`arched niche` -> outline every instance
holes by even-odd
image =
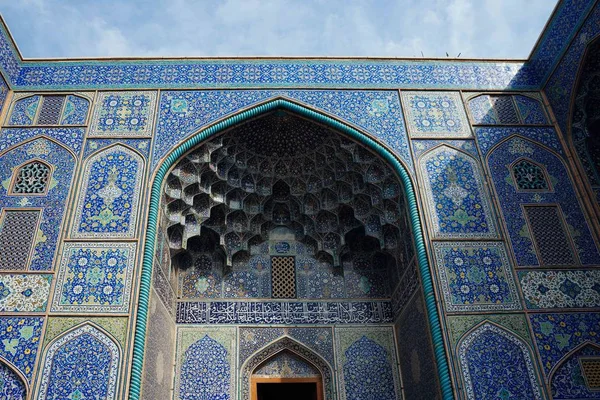
[[[596,399],[600,398],[600,394],[596,377],[597,366],[600,362],[600,347],[597,343],[585,342],[568,353],[552,370],[549,375],[549,384],[552,400],[582,399]]]
[[[401,184],[398,188],[391,185],[385,186],[387,193],[400,192],[407,211],[403,217],[410,228],[409,235],[414,242],[414,268],[419,268],[427,312],[427,324],[431,332],[437,368],[444,398],[449,400],[453,397],[429,268],[412,180],[402,162],[381,143],[337,120],[284,99],[275,99],[230,117],[203,130],[183,143],[168,155],[156,172],[152,189],[142,271],[129,398],[138,399],[140,394],[143,358],[149,300],[152,287],[152,273],[156,250],[168,248],[168,244],[157,242],[157,238],[170,241],[184,251],[189,244],[189,238],[199,238],[195,246],[200,249],[207,248],[206,257],[210,252],[210,261],[221,268],[213,269],[214,280],[236,273],[237,260],[243,263],[247,253],[252,253],[245,246],[266,246],[278,251],[263,239],[272,237],[269,222],[284,221],[283,225],[295,232],[295,238],[298,242],[296,202],[278,200],[295,192],[296,185],[291,182],[278,183],[282,179],[274,179],[274,172],[278,167],[286,170],[285,176],[293,177],[293,164],[266,162],[257,163],[246,157],[245,162],[264,172],[260,179],[245,179],[239,167],[215,155],[224,154],[218,148],[224,145],[218,141],[227,135],[228,129],[257,120],[270,114],[290,114],[324,128],[336,130],[341,141],[361,148],[356,155],[352,154],[349,160],[361,160],[365,157],[379,157],[381,165],[391,170]],[[341,248],[348,245],[345,237],[329,235],[332,218],[327,209],[333,196],[328,191],[319,199],[306,195],[306,204],[314,204],[314,221],[321,213],[318,224],[307,232],[323,235],[322,242],[330,245],[321,247],[308,239],[306,246],[316,246],[318,250],[318,261],[332,264],[334,268],[344,267]],[[210,222],[225,221],[229,214],[225,208],[243,209],[245,199],[250,213],[261,205],[269,214],[271,220],[260,221],[261,238],[242,238],[237,228],[230,231],[223,229],[223,224]],[[189,230],[180,227],[172,228],[171,235],[162,229],[162,199],[165,195],[178,200],[172,207],[174,222],[182,220],[181,211],[190,205],[196,209],[194,218],[189,217]],[[382,229],[381,218],[385,218],[385,211],[378,221],[374,218],[365,220],[364,228],[349,232],[353,235],[373,238],[373,245],[384,246],[386,235],[393,238],[394,229]],[[362,181],[355,179],[345,184],[339,193],[353,194],[352,190],[362,190],[371,183]],[[194,182],[186,182],[198,171],[189,165],[195,162],[207,163],[210,171]],[[213,197],[194,200],[198,193],[193,192],[191,198],[187,198],[182,179],[196,190],[206,191]],[[321,182],[336,177],[324,174],[318,179],[308,179],[305,183],[307,195]],[[327,162],[327,154],[335,154],[334,150],[314,159],[314,166],[309,162],[304,170],[317,169],[318,163]],[[238,218],[239,213],[235,213],[235,220],[229,226],[244,228],[248,223],[247,218]],[[242,186],[252,188],[255,192],[240,200],[239,190]],[[360,211],[369,216],[370,204],[360,198]],[[258,202],[254,193],[272,197],[272,201]],[[368,175],[377,181],[381,171],[374,167]],[[205,291],[213,286],[208,278],[199,285]],[[202,144],[214,144],[217,149],[207,147],[200,151]],[[181,260],[171,260],[166,264],[180,264]],[[226,185],[241,185],[229,191]],[[185,164],[177,164],[188,157],[192,157]],[[260,262],[256,267],[263,270],[265,266]],[[216,236],[223,237],[218,240],[206,240]],[[168,176],[176,170],[175,179]],[[214,207],[211,201],[222,203]],[[361,289],[359,282],[352,287]],[[338,259],[341,265],[335,266]]]
[[[4,399],[19,400],[26,400],[29,389],[25,379],[19,371],[10,364],[1,359],[0,360],[0,398]]]

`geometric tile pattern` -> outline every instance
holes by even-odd
[[[596,399],[600,398],[600,393],[598,393],[597,388],[590,384],[590,380],[585,370],[586,360],[597,360],[600,355],[600,348],[596,346],[588,344],[577,350],[571,354],[564,360],[559,365],[553,372],[550,379],[550,383],[553,400],[590,399]]]
[[[212,328],[199,327],[195,328],[178,328],[177,370],[175,386],[176,400],[202,400],[206,399],[227,400],[235,398],[235,389],[236,375],[235,368],[236,340],[235,328]]]
[[[552,246],[562,249],[568,246],[567,233],[571,238],[582,265],[600,265],[600,255],[580,206],[569,175],[561,159],[532,141],[521,137],[513,137],[503,142],[490,153],[487,159],[491,179],[500,202],[504,222],[507,228],[518,266],[539,266],[539,260],[533,245],[533,238],[523,211],[523,204],[533,205],[550,203],[559,205],[564,218],[564,226],[559,214],[550,220],[546,218],[538,220],[534,227],[540,229],[540,233],[546,232],[555,239]],[[542,193],[517,191],[510,165],[523,157],[545,168],[549,182],[554,191]],[[573,261],[572,251],[567,251],[556,260],[549,259],[550,265],[554,262]],[[555,227],[550,228],[551,221],[556,221]],[[553,214],[560,210],[553,209]]]
[[[90,324],[85,324],[61,336],[48,346],[45,351],[38,399],[116,399],[116,395],[120,363],[120,351],[118,346],[110,337]]]
[[[63,251],[63,255],[57,278],[52,306],[52,311],[61,312],[113,312],[124,313],[128,312],[131,294],[133,269],[136,252],[136,243],[66,243]]]
[[[3,213],[0,228],[0,270],[26,270],[27,268],[32,246],[37,232],[40,211],[34,210],[30,211],[8,210]]]
[[[85,125],[90,104],[89,100],[80,96],[72,95],[51,95],[43,96],[36,95],[18,99],[13,102],[13,106],[8,125],[15,126],[40,125]],[[18,96],[27,96],[27,94],[19,94]]]
[[[424,184],[425,196],[433,230],[436,238],[496,238],[497,234],[493,216],[483,180],[483,176],[476,160],[466,154],[446,146],[440,146],[425,154],[420,160],[420,171]]]
[[[393,328],[389,327],[362,327],[358,328],[335,328],[337,357],[338,366],[343,368],[343,373],[339,374],[340,386],[340,398],[344,400],[363,399],[394,400],[398,398],[398,373],[396,361]]]
[[[296,287],[295,264],[295,257],[272,257],[271,260],[272,270],[271,274],[272,280],[272,298],[296,298]]]
[[[12,317],[2,316],[0,319],[0,357],[9,362],[19,370],[27,379],[30,383],[32,376],[41,336],[44,318],[40,317]]]
[[[65,102],[65,96],[55,95],[50,95],[46,96],[43,96],[43,100],[40,109],[37,120],[37,125],[57,125],[61,117],[61,113]]]
[[[130,92],[103,92],[98,94],[95,107],[92,115],[92,119],[89,134],[90,137],[106,137],[125,136],[144,137],[151,136],[153,127],[154,115],[157,93],[153,91],[139,92],[132,91]]]
[[[48,300],[52,275],[48,274],[30,274],[14,275],[2,274],[0,277],[0,312],[45,312]]]
[[[81,195],[76,211],[72,234],[75,238],[99,238],[103,237],[116,238],[129,238],[134,237],[136,228],[142,178],[144,174],[144,164],[140,156],[128,148],[119,145],[115,145],[98,153],[87,160],[82,179]]]
[[[0,204],[8,208],[17,208],[26,207],[32,209],[42,209],[38,231],[33,231],[34,237],[34,249],[30,260],[29,271],[45,271],[53,269],[58,236],[61,230],[64,210],[67,197],[69,193],[75,163],[71,153],[55,142],[42,138],[38,138],[14,148],[0,156]],[[16,167],[31,159],[39,159],[52,167],[53,173],[48,186],[48,190],[44,196],[37,195],[31,196],[26,195],[12,196],[8,194]]]
[[[513,176],[518,189],[522,191],[534,190],[541,191],[549,191],[549,184],[547,180],[544,168],[526,159],[523,159],[513,164],[512,168]]]
[[[528,220],[532,238],[536,246],[541,265],[546,266],[571,266],[576,262],[574,256],[570,240],[564,226],[560,211],[558,206],[548,205],[541,205],[537,206],[523,206],[526,218]]]
[[[212,122],[251,106],[278,97],[283,97],[302,104],[306,104],[315,109],[334,115],[341,120],[354,125],[376,138],[395,152],[411,171],[412,161],[408,147],[408,141],[398,93],[393,91],[300,90],[256,90],[224,91],[215,90],[213,91],[162,91],[158,108],[156,136],[152,159],[152,168],[178,143]]]
[[[514,310],[520,308],[515,284],[511,272],[511,267],[503,243],[497,242],[434,242],[436,264],[442,285],[442,289],[447,311],[471,311]]]
[[[600,307],[600,271],[591,270],[589,271],[519,271],[518,273],[527,308],[532,309],[575,308],[595,308]]]
[[[541,399],[539,388],[530,352],[521,339],[496,325],[486,323],[470,333],[461,343],[458,350],[458,355],[465,384],[466,398],[470,400],[494,398],[501,399]]]
[[[26,400],[26,387],[24,383],[21,379],[8,365],[1,361],[0,362],[0,398],[4,399],[15,400]]]
[[[412,138],[439,138],[443,137],[462,138],[471,138],[472,134],[459,92],[408,92],[402,91],[402,96],[403,104],[406,110],[408,130]]]
[[[45,164],[37,161],[33,161],[26,164],[19,168],[14,181],[14,184],[11,190],[12,194],[45,194],[50,178],[50,168]]]

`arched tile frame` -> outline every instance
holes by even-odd
[[[140,399],[143,366],[143,362],[150,293],[151,289],[152,271],[158,222],[162,183],[172,165],[184,154],[206,139],[236,124],[275,109],[281,108],[294,112],[338,130],[371,149],[387,161],[402,180],[407,198],[413,234],[425,298],[428,319],[431,331],[437,370],[444,400],[454,399],[446,352],[430,269],[414,186],[407,167],[386,147],[368,135],[334,118],[283,98],[274,98],[225,119],[200,131],[175,148],[162,162],[155,174],[152,185],[144,248],[134,340],[132,359],[132,367],[129,390],[129,398],[135,400]]]

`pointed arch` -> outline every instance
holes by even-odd
[[[29,386],[27,380],[17,368],[16,368],[10,363],[2,358],[0,358],[0,398],[16,400],[26,400],[29,393]]]
[[[81,185],[80,196],[77,202],[74,220],[72,226],[72,236],[76,238],[99,238],[104,237],[131,238],[135,237],[138,215],[141,186],[145,172],[145,166],[144,157],[136,150],[122,143],[118,143],[101,149],[90,155],[85,161],[80,179]]]
[[[545,166],[527,157],[520,157],[512,162],[509,167],[518,192],[553,192],[552,184]]]
[[[68,330],[52,340],[46,347],[40,373],[41,379],[37,399],[42,400],[49,398],[94,398],[114,399],[117,395],[121,354],[121,349],[116,340],[108,332],[89,321],[87,321]]]
[[[597,389],[591,389],[583,371],[581,360],[586,359],[600,360],[600,344],[589,341],[585,341],[571,350],[552,368],[548,375],[548,386],[553,399],[557,400],[572,399],[596,398],[598,394]]]
[[[433,237],[446,239],[453,238],[498,238],[499,236],[484,179],[484,174],[479,162],[471,155],[448,144],[441,144],[430,149],[418,158],[418,170],[419,176],[423,182],[423,195],[426,200],[432,233]]]
[[[52,165],[41,159],[36,157],[25,162],[17,166],[13,169],[13,175],[9,190],[9,195],[45,196],[48,192],[54,169]]]
[[[458,358],[467,399],[472,400],[483,398],[501,398],[505,395],[518,396],[529,399],[541,400],[537,375],[532,359],[530,347],[519,337],[493,322],[486,320],[463,335],[457,345]]]
[[[434,348],[437,369],[440,379],[444,399],[452,399],[453,397],[447,360],[441,331],[441,327],[425,245],[413,182],[404,163],[389,149],[366,134],[340,121],[296,103],[278,98],[243,111],[202,130],[181,144],[169,154],[155,172],[151,192],[148,221],[146,232],[137,314],[132,361],[132,371],[129,395],[131,399],[139,399],[140,394],[145,340],[151,285],[152,270],[158,221],[162,185],[168,171],[182,155],[204,140],[238,123],[276,109],[285,109],[338,130],[380,155],[394,170],[399,176],[404,186],[418,261]]]
[[[283,336],[261,348],[252,354],[243,364],[240,369],[241,373],[241,394],[243,400],[250,400],[250,394],[251,377],[255,370],[266,361],[284,351],[290,352],[316,368],[320,374],[323,382],[324,400],[334,400],[334,386],[333,369],[327,361],[317,353],[303,344],[288,336]]]

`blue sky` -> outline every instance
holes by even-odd
[[[158,56],[363,56],[408,57],[445,57],[447,51],[452,57],[462,53],[461,58],[527,58],[557,0],[286,0],[0,0],[0,10],[25,58],[49,57]]]

